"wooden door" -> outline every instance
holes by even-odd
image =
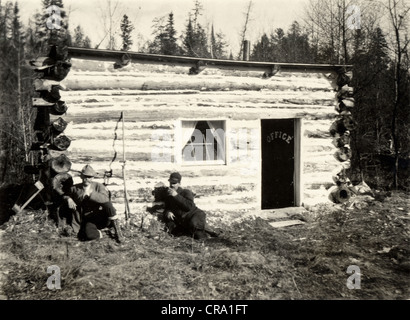
[[[295,119],[261,119],[262,167],[262,209],[273,209],[294,206],[295,202]]]

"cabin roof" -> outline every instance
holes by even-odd
[[[177,66],[184,66],[197,67],[198,63],[207,68],[212,68],[233,70],[254,71],[270,71],[278,68],[282,71],[289,72],[332,72],[341,73],[351,69],[353,65],[327,64],[312,64],[290,63],[263,62],[253,61],[226,60],[167,55],[152,54],[133,52],[128,52],[112,50],[92,49],[73,47],[68,47],[68,54],[70,58],[74,58],[117,62],[123,59],[127,59],[133,62],[145,64],[157,64]]]

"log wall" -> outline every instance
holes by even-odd
[[[72,173],[75,182],[80,181],[77,172],[88,162],[103,176],[104,172],[111,168],[113,173],[108,186],[113,194],[113,202],[119,210],[124,211],[122,172],[123,142],[125,146],[127,185],[130,200],[131,212],[144,209],[152,200],[151,191],[158,182],[166,183],[169,175],[174,169],[182,173],[182,185],[196,192],[196,204],[207,212],[215,209],[238,210],[260,210],[260,119],[277,118],[302,118],[302,201],[305,206],[314,203],[328,200],[328,190],[334,183],[331,173],[340,165],[334,156],[336,148],[333,144],[329,129],[338,116],[336,90],[334,83],[335,75],[330,74],[333,80],[329,80],[329,74],[303,72],[293,73],[279,73],[268,79],[262,79],[260,72],[250,72],[207,70],[198,75],[188,75],[188,68],[156,65],[150,66],[134,63],[124,69],[114,69],[111,62],[73,59],[70,73],[62,83],[67,90],[59,92],[69,108],[63,118],[69,123],[64,133],[71,139],[71,144],[66,153],[72,163]],[[225,120],[227,125],[227,149],[228,159],[226,165],[182,165],[175,162],[176,130],[180,119],[205,120]],[[114,131],[121,112],[124,113],[125,136],[123,141],[121,122],[117,131],[117,139],[114,143]],[[237,132],[242,132],[240,138],[246,137],[247,150],[240,149]],[[153,153],[161,152],[163,162],[153,161]],[[116,160],[111,164],[114,152],[118,152]]]

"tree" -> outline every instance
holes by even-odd
[[[71,45],[71,36],[68,30],[68,18],[62,0],[42,0],[42,8],[41,12],[36,12],[33,17],[33,20],[30,19],[29,28],[28,27],[26,38],[29,51],[33,53],[33,56],[46,55],[49,50],[49,46],[54,44],[61,48]]]
[[[274,61],[273,53],[272,44],[267,34],[265,32],[260,39],[259,41],[254,44],[251,56],[251,59],[255,61]]]
[[[202,14],[203,7],[200,1],[201,0],[195,0],[194,7],[192,15],[192,21],[193,29],[196,30],[197,30],[199,22],[198,21],[199,16],[203,15]]]
[[[121,29],[122,47],[121,51],[128,51],[131,47],[133,43],[131,36],[132,31],[134,30],[134,26],[132,24],[129,20],[127,15],[125,13],[121,22]]]
[[[72,44],[73,46],[87,48],[91,48],[91,41],[89,37],[84,35],[84,33],[82,28],[79,24],[74,30],[74,34],[73,39],[74,40]]]
[[[174,16],[172,12],[168,16],[167,24],[165,22],[165,16],[158,18],[154,18],[154,31],[155,37],[153,41],[149,44],[148,48],[150,53],[162,54],[169,55],[176,55],[180,54],[180,49],[177,43],[176,32],[174,25]]]
[[[0,86],[2,89],[0,93],[1,133],[0,138],[1,152],[2,156],[0,161],[1,165],[0,178],[2,183],[17,183],[25,181],[28,177],[23,172],[23,166],[30,161],[30,157],[28,147],[32,140],[31,121],[33,113],[31,106],[31,82],[30,71],[25,65],[25,61],[26,57],[24,35],[19,15],[19,8],[17,3],[7,2],[4,8],[0,3],[0,46],[1,50],[0,59]]]
[[[163,46],[163,53],[167,55],[174,55],[179,54],[179,47],[177,44],[176,31],[174,25],[174,16],[173,12],[171,12],[168,17],[168,21],[165,27],[165,34]]]
[[[194,30],[192,22],[191,17],[189,17],[185,33],[183,40],[183,44],[185,49],[185,55],[190,56],[198,56],[195,52],[195,30]]]
[[[285,31],[281,28],[277,28],[274,32],[270,37],[272,45],[272,57],[273,55],[272,61],[283,62],[287,61],[286,60],[287,53],[286,44],[286,36]]]
[[[210,56],[208,45],[208,37],[205,30],[198,22],[195,34],[195,40],[194,51],[198,57],[210,58],[211,54]]]
[[[301,63],[307,63],[312,62],[312,56],[307,34],[303,33],[299,24],[297,21],[294,21],[291,26],[284,41],[284,48],[283,48],[286,53],[286,62]]]
[[[307,34],[303,33],[298,22],[294,21],[291,26],[286,35],[282,28],[278,28],[269,37],[266,33],[262,35],[261,39],[254,45],[251,57],[253,60],[260,61],[285,62],[300,63],[311,63],[313,59],[312,51],[309,42]]]
[[[213,23],[211,29],[210,50],[211,58],[220,59],[226,58],[226,49],[227,45],[225,39],[225,35],[221,32],[215,34],[214,27]]]
[[[408,141],[400,139],[400,133],[401,129],[406,130],[409,118],[408,102],[404,101],[409,94],[407,89],[408,85],[406,82],[409,81],[409,74],[408,70],[405,66],[404,59],[406,53],[410,42],[408,38],[408,29],[406,29],[406,24],[409,23],[410,10],[410,6],[403,1],[399,0],[388,0],[388,12],[392,30],[394,34],[393,40],[394,62],[394,93],[391,130],[391,135],[393,143],[395,163],[394,167],[393,184],[396,190],[398,186],[399,157],[402,146],[400,145],[404,143],[408,144]],[[403,128],[398,121],[400,115],[404,115],[405,125]]]
[[[369,36],[368,41],[364,42],[362,33],[358,32],[355,46],[357,50],[352,59],[353,65],[353,81],[350,85],[354,87],[355,106],[352,110],[353,117],[357,123],[357,127],[352,133],[352,166],[353,170],[358,169],[362,177],[373,181],[375,187],[386,187],[391,184],[395,188],[406,182],[405,178],[401,180],[398,163],[400,158],[406,158],[409,153],[409,139],[408,124],[410,120],[410,92],[409,88],[410,82],[409,71],[402,67],[400,74],[401,84],[397,86],[397,58],[390,53],[391,45],[389,45],[384,34],[380,28],[376,28]],[[371,171],[372,167],[377,168],[377,172]],[[396,95],[398,91],[400,96],[399,102]],[[371,167],[367,166],[371,162]]]
[[[310,42],[316,51],[315,55],[320,63],[349,63],[353,50],[352,42],[354,41],[355,31],[358,29],[365,30],[370,27],[369,32],[373,31],[375,22],[380,18],[380,13],[379,4],[375,1],[361,0],[357,1],[349,0],[311,0],[305,10],[305,20],[306,26],[309,31]],[[353,23],[354,19],[359,20],[357,25]]]
[[[377,155],[389,152],[389,143],[390,121],[386,115],[391,104],[392,87],[390,79],[390,60],[386,41],[383,33],[380,28],[376,28],[370,36],[368,46],[357,46],[357,52],[352,56],[353,70],[353,77],[351,85],[355,88],[354,94],[355,106],[352,110],[352,114],[357,124],[356,129],[351,133],[352,137],[352,168],[359,170],[362,179],[370,179],[369,174],[366,169],[367,164]],[[362,38],[361,32],[358,32],[357,37]]]
[[[208,38],[206,33],[202,25],[198,22],[198,18],[201,14],[202,7],[199,1],[195,1],[195,6],[192,13],[189,14],[188,21],[185,32],[182,37],[183,47],[183,53],[187,56],[208,58],[212,56],[211,55],[208,45]]]
[[[158,17],[154,18],[153,23],[154,23],[152,27],[153,31],[152,34],[155,35],[153,41],[148,43],[148,51],[149,53],[160,54],[162,53],[163,43],[165,36],[165,16],[161,16],[163,17]]]
[[[100,6],[99,8],[101,21],[102,21],[103,27],[105,33],[100,42],[97,44],[96,49],[101,45],[108,36],[108,41],[105,49],[113,50],[116,48],[117,36],[119,32],[118,28],[121,17],[119,14],[120,9],[119,7],[120,5],[118,0],[114,3],[110,0],[106,0],[104,8]]]

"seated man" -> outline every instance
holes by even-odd
[[[108,189],[102,184],[91,180],[97,175],[90,165],[85,165],[81,171],[81,175],[82,183],[78,183],[71,187],[63,197],[66,200],[69,212],[75,218],[71,220],[78,222],[80,226],[78,235],[81,240],[93,240],[102,238],[102,234],[101,229],[113,227],[118,241],[121,241],[121,236],[115,209],[110,201]]]
[[[178,172],[174,172],[170,176],[169,180],[170,186],[168,189],[168,195],[164,198],[165,206],[163,216],[164,216],[165,222],[171,234],[177,235],[181,233],[192,236],[196,239],[206,239],[211,235],[215,236],[214,232],[210,231],[206,224],[206,214],[201,209],[197,208],[194,202],[194,195],[190,190],[181,188],[181,176]]]

